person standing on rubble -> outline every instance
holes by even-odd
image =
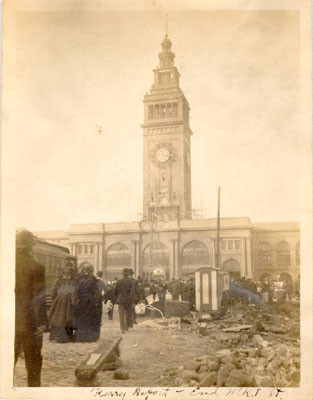
[[[41,386],[41,377],[42,357],[41,352],[43,337],[43,333],[47,330],[48,324],[45,303],[45,272],[44,267],[33,260],[33,248],[36,243],[36,239],[32,233],[26,230],[24,230],[16,234],[16,270],[15,293],[15,339],[14,348],[15,354],[14,365],[15,365],[21,352],[24,351],[27,374],[28,387],[37,387]]]

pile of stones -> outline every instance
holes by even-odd
[[[204,354],[176,368],[172,367],[165,370],[164,382],[170,386],[215,387],[298,387],[300,383],[300,331],[299,304],[288,303],[284,304],[272,304],[270,310],[265,310],[254,305],[235,305],[229,308],[221,315],[213,315],[206,321],[202,315],[199,319],[183,317],[183,331],[199,335],[201,346],[204,345]],[[204,324],[206,329],[201,329]]]
[[[209,387],[271,387],[275,386],[280,387],[292,387],[299,386],[300,376],[300,351],[298,347],[294,346],[288,346],[284,344],[272,344],[263,339],[261,335],[254,335],[247,345],[241,347],[234,350],[224,349],[195,358],[189,363],[177,369],[175,374],[171,371],[174,386]]]

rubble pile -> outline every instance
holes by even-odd
[[[177,368],[171,368],[165,372],[168,384],[172,386],[193,386],[208,387],[212,386],[227,387],[298,387],[300,379],[299,304],[275,305],[270,312],[254,306],[240,304],[230,308],[221,319],[207,318],[198,320],[196,333],[209,344],[209,352],[204,349],[204,354]],[[207,319],[205,331],[203,328],[205,319]],[[184,326],[190,331],[188,324]]]

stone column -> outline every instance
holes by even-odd
[[[70,245],[70,254],[73,255],[74,255],[74,245],[72,242]]]
[[[240,269],[240,273],[241,277],[247,277],[247,265],[246,248],[246,240],[247,239],[243,238],[241,240],[241,258]]]
[[[246,239],[246,247],[247,265],[247,277],[248,279],[252,279],[253,278],[252,269],[252,264],[251,259],[252,261],[251,246],[251,241],[250,237]]]
[[[94,254],[95,266],[95,270],[98,271],[99,271],[98,253],[98,243],[95,243],[94,246]]]
[[[297,268],[296,261],[296,247],[293,243],[291,246],[290,244],[290,267],[289,267],[291,274]]]
[[[99,270],[103,271],[104,274],[103,254],[103,245],[102,243],[98,243],[98,266]]]
[[[175,259],[175,276],[177,277],[181,277],[180,256],[180,244],[178,240],[176,240],[174,241]]]
[[[136,241],[136,276],[137,278],[140,274],[140,245],[139,241]]]
[[[174,274],[176,273],[175,268],[175,240],[171,240],[170,253],[170,280],[177,275]]]
[[[138,276],[141,276],[141,278],[143,274],[142,259],[142,250],[141,241],[138,241],[137,244],[137,270]]]
[[[134,276],[136,276],[136,241],[132,241],[131,258],[131,268],[134,272]]]

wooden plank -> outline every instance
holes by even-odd
[[[119,345],[122,339],[120,336],[119,338],[106,340],[93,352],[89,354],[87,358],[82,362],[75,371],[75,375],[79,386],[91,386],[95,379],[98,372],[103,369],[105,364],[110,363],[114,361],[120,356],[120,352]]]

